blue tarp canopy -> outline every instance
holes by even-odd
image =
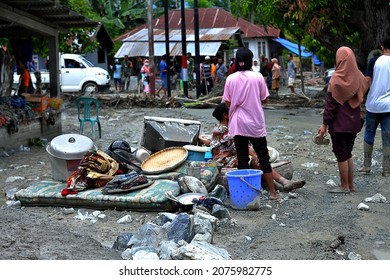
[[[281,44],[282,46],[290,51],[296,55],[299,55],[298,49],[298,45],[285,39],[281,38],[273,38],[273,40]],[[309,51],[303,46],[301,44],[300,50],[301,48],[301,56],[304,58],[311,58],[313,54]],[[321,64],[321,62],[314,54],[314,64],[319,65],[317,64]]]

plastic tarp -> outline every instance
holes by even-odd
[[[290,51],[296,55],[299,55],[298,46],[298,44],[296,44],[285,39],[281,38],[273,38],[273,40],[281,44],[282,46]],[[305,48],[305,47],[301,45],[300,50],[301,48],[301,55],[303,58],[307,58],[312,57],[313,54]],[[318,65],[322,63],[321,62],[315,54],[314,56],[314,64]]]

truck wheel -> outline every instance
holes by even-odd
[[[83,87],[83,93],[87,93],[98,92],[98,88],[96,84],[92,82],[87,82]]]

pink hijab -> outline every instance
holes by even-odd
[[[354,53],[350,48],[346,47],[340,47],[336,53],[336,69],[329,83],[328,91],[332,93],[333,98],[341,105],[347,101],[352,108],[357,108],[362,104],[364,95],[369,87],[369,80],[361,72],[358,68],[356,60]]]

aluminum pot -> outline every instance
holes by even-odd
[[[85,136],[77,134],[63,134],[52,139],[46,146],[46,150],[50,157],[52,172],[52,176],[54,180],[61,181],[67,181],[72,172],[76,170],[81,160],[84,156],[86,152],[92,149],[96,149],[96,147],[91,139]]]

